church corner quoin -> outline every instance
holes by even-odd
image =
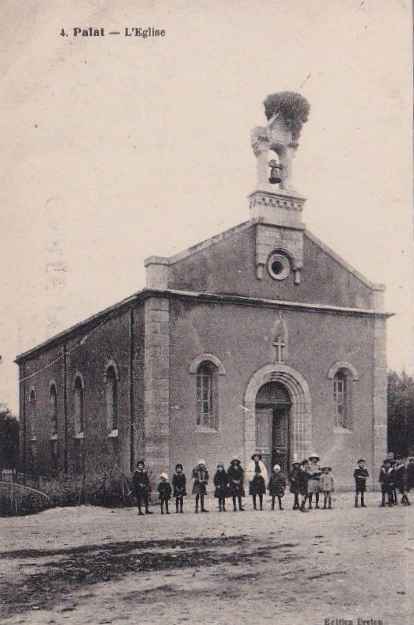
[[[147,284],[141,291],[18,356],[21,424],[21,461],[26,472],[63,479],[96,479],[104,473],[130,475],[137,461],[144,458],[155,481],[161,471],[172,471],[176,463],[182,463],[188,475],[201,457],[211,467],[237,456],[246,464],[257,449],[269,467],[277,461],[286,470],[293,460],[301,460],[316,451],[325,465],[333,466],[338,488],[350,488],[355,461],[364,456],[371,476],[376,476],[386,452],[386,364],[385,339],[387,314],[383,309],[383,286],[373,284],[305,228],[302,218],[305,199],[292,184],[293,159],[310,106],[299,94],[284,92],[266,98],[266,124],[251,131],[251,143],[257,170],[256,186],[249,195],[249,212],[247,221],[172,257],[152,256],[145,260]]]

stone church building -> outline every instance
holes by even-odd
[[[93,476],[116,466],[128,476],[138,460],[144,458],[156,479],[161,470],[172,472],[177,461],[183,463],[187,476],[200,457],[205,459],[210,469],[237,456],[246,464],[255,450],[259,450],[268,466],[278,461],[284,468],[316,451],[323,465],[332,465],[338,487],[350,487],[355,460],[363,456],[374,479],[386,452],[386,315],[383,309],[383,287],[369,281],[305,228],[302,217],[305,200],[292,186],[292,162],[302,124],[306,119],[307,101],[297,94],[286,93],[271,95],[265,102],[267,124],[252,131],[252,149],[257,162],[257,185],[249,197],[249,220],[169,258],[153,256],[145,260],[147,287],[17,357],[20,381],[20,415],[22,426],[22,461],[27,470],[48,474]]]

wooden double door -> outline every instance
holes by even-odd
[[[256,448],[262,455],[263,460],[270,472],[274,464],[279,464],[283,472],[287,474],[290,466],[289,449],[289,420],[291,405],[290,399],[285,387],[278,383],[268,383],[259,391],[256,402]]]

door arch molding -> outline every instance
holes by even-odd
[[[292,402],[290,413],[290,439],[289,444],[292,456],[299,461],[308,456],[312,449],[312,416],[311,397],[308,384],[304,377],[296,370],[286,365],[272,363],[262,367],[251,376],[246,388],[243,407],[244,417],[244,461],[246,462],[255,451],[256,443],[256,397],[259,390],[263,385],[269,382],[280,382],[287,388]]]

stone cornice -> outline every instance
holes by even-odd
[[[195,301],[222,304],[228,304],[291,310],[299,310],[311,312],[344,315],[364,316],[387,319],[395,313],[386,313],[371,309],[364,309],[300,302],[293,302],[245,296],[169,289],[143,289],[130,297],[72,326],[31,349],[16,356],[15,362],[19,364],[48,348],[62,346],[66,341],[91,330],[128,309],[142,303],[147,299],[153,297],[187,299]]]
[[[158,292],[159,296],[164,297],[168,296],[209,302],[213,303],[234,304],[253,306],[262,306],[272,308],[279,308],[295,310],[302,310],[310,312],[322,312],[345,315],[368,316],[386,318],[392,317],[395,313],[388,313],[372,309],[367,309],[348,307],[343,307],[330,305],[288,301],[237,295],[189,291],[169,289]],[[157,291],[152,290],[150,296],[156,296]],[[146,290],[141,293],[146,293]]]
[[[280,208],[292,211],[302,211],[305,202],[305,198],[287,193],[274,193],[261,190],[256,190],[248,196],[250,207],[258,205],[259,206],[269,206],[273,208]]]

